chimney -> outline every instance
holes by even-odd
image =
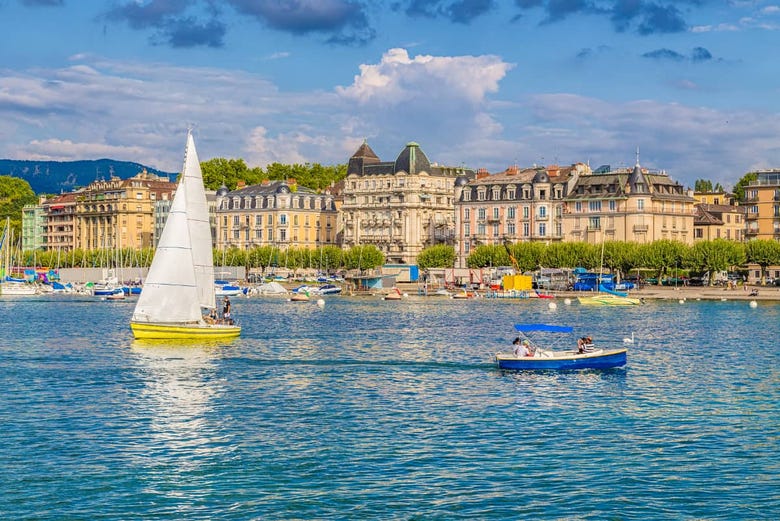
[[[245,187],[246,186],[246,182],[243,180],[238,180],[237,182],[236,189],[240,189]]]
[[[481,168],[477,170],[476,177],[478,179],[482,179],[487,177],[490,175],[487,169],[485,168]]]

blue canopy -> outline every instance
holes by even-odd
[[[562,326],[542,324],[516,324],[515,329],[520,332],[543,331],[548,332],[571,333],[573,330],[573,328],[569,326]]]

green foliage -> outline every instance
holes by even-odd
[[[260,168],[249,169],[243,159],[234,159],[214,158],[208,161],[201,162],[201,168],[203,176],[204,184],[207,190],[216,190],[224,183],[231,191],[236,188],[238,181],[244,181],[247,185],[258,184],[264,179],[264,174]]]
[[[780,243],[773,240],[751,240],[746,243],[745,248],[746,257],[748,263],[753,263],[758,264],[761,268],[761,277],[762,283],[765,279],[766,268],[770,265],[775,265],[780,264]]]
[[[345,177],[347,166],[343,164],[331,166],[326,166],[316,163],[285,165],[278,163],[272,163],[267,166],[266,170],[265,177],[271,180],[283,180],[294,178],[298,185],[313,189],[317,191],[321,191],[328,187],[332,183],[339,181]]]
[[[702,179],[698,179],[695,181],[694,190],[697,192],[702,192],[709,193],[713,192],[713,185],[711,181]]]
[[[603,265],[613,272],[620,273],[622,275],[639,266],[640,261],[638,251],[638,245],[632,242],[618,241],[605,241],[604,246]]]
[[[447,245],[436,245],[425,249],[417,256],[417,263],[420,269],[437,268],[453,268],[456,256],[454,247]]]
[[[467,266],[470,268],[478,268],[498,266],[507,266],[512,264],[503,245],[480,245],[473,250],[467,259]]]
[[[0,176],[0,218],[2,221],[0,227],[5,228],[6,217],[10,217],[10,226],[13,231],[14,237],[18,238],[21,237],[22,208],[28,204],[37,204],[38,199],[27,181],[13,176]]]
[[[380,267],[384,264],[384,256],[380,250],[374,245],[356,245],[344,253],[344,264],[347,269],[353,269],[368,270]]]
[[[517,271],[521,273],[538,269],[542,264],[546,247],[544,244],[536,242],[522,242],[513,244],[509,248],[516,263],[514,266]]]
[[[666,273],[669,268],[680,267],[683,265],[683,260],[687,258],[689,247],[683,243],[664,239],[645,244],[639,246],[639,254],[640,263],[643,267],[655,270],[660,284],[662,276]]]
[[[733,190],[736,201],[743,203],[745,202],[745,187],[752,182],[756,181],[758,178],[758,174],[755,172],[749,172],[742,176],[737,182],[734,186]]]
[[[722,239],[716,239],[711,241],[701,241],[697,242],[687,251],[683,260],[684,267],[695,272],[709,272],[710,283],[712,283],[717,272],[728,270],[735,266],[739,266],[745,262],[745,249],[743,245],[739,243]]]

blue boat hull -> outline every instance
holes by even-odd
[[[600,353],[581,355],[572,354],[568,356],[542,357],[515,357],[511,355],[500,354],[496,355],[496,360],[500,369],[517,370],[568,370],[591,369],[606,369],[624,366],[627,361],[627,350],[622,348],[617,350],[606,350]]]

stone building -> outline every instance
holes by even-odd
[[[470,181],[464,177],[457,178],[455,195],[456,203],[455,213],[456,235],[456,262],[459,267],[465,267],[467,257],[477,245],[538,241],[546,243],[563,240],[563,211],[565,197],[579,177],[590,173],[589,167],[581,162],[565,167],[556,165],[519,169],[516,165],[500,173],[491,175],[483,171],[478,173],[475,179]]]
[[[449,167],[432,164],[417,143],[409,142],[394,161],[381,161],[365,141],[349,160],[347,175],[344,182],[342,211],[343,227],[343,246],[348,248],[357,245],[371,244],[377,246],[385,256],[387,264],[415,264],[418,255],[424,248],[438,244],[455,244],[454,204],[455,182],[460,175],[470,179],[475,175],[472,170],[461,167]]]
[[[70,192],[46,199],[42,204],[46,218],[46,225],[44,243],[44,248],[49,251],[59,251],[66,252],[74,250],[76,246],[75,230],[76,226],[76,205],[79,192]]]
[[[690,245],[693,241],[694,199],[683,186],[672,180],[664,171],[652,171],[641,167],[638,161],[633,169],[618,169],[600,168],[588,175],[581,175],[565,200],[566,207],[563,212],[563,228],[564,240],[600,243],[604,240],[611,240],[647,243],[662,239],[676,240]]]
[[[745,219],[747,208],[743,206],[724,204],[697,203],[695,207],[694,226],[694,241],[703,240],[712,240],[720,238],[729,240],[740,241],[745,240],[746,223]]]
[[[74,216],[74,226],[75,248],[86,250],[121,248],[147,248],[153,246],[154,216],[155,202],[161,199],[171,199],[177,185],[164,177],[149,173],[144,170],[135,176],[124,180],[117,177],[93,182],[76,195],[76,206]]]
[[[232,247],[247,249],[257,246],[274,246],[284,250],[291,246],[313,249],[336,242],[337,224],[337,212],[333,196],[329,193],[318,193],[308,188],[297,185],[294,179],[283,181],[267,181],[257,185],[239,187],[233,191],[229,191],[224,186],[217,191],[216,202],[216,246],[221,249]]]

